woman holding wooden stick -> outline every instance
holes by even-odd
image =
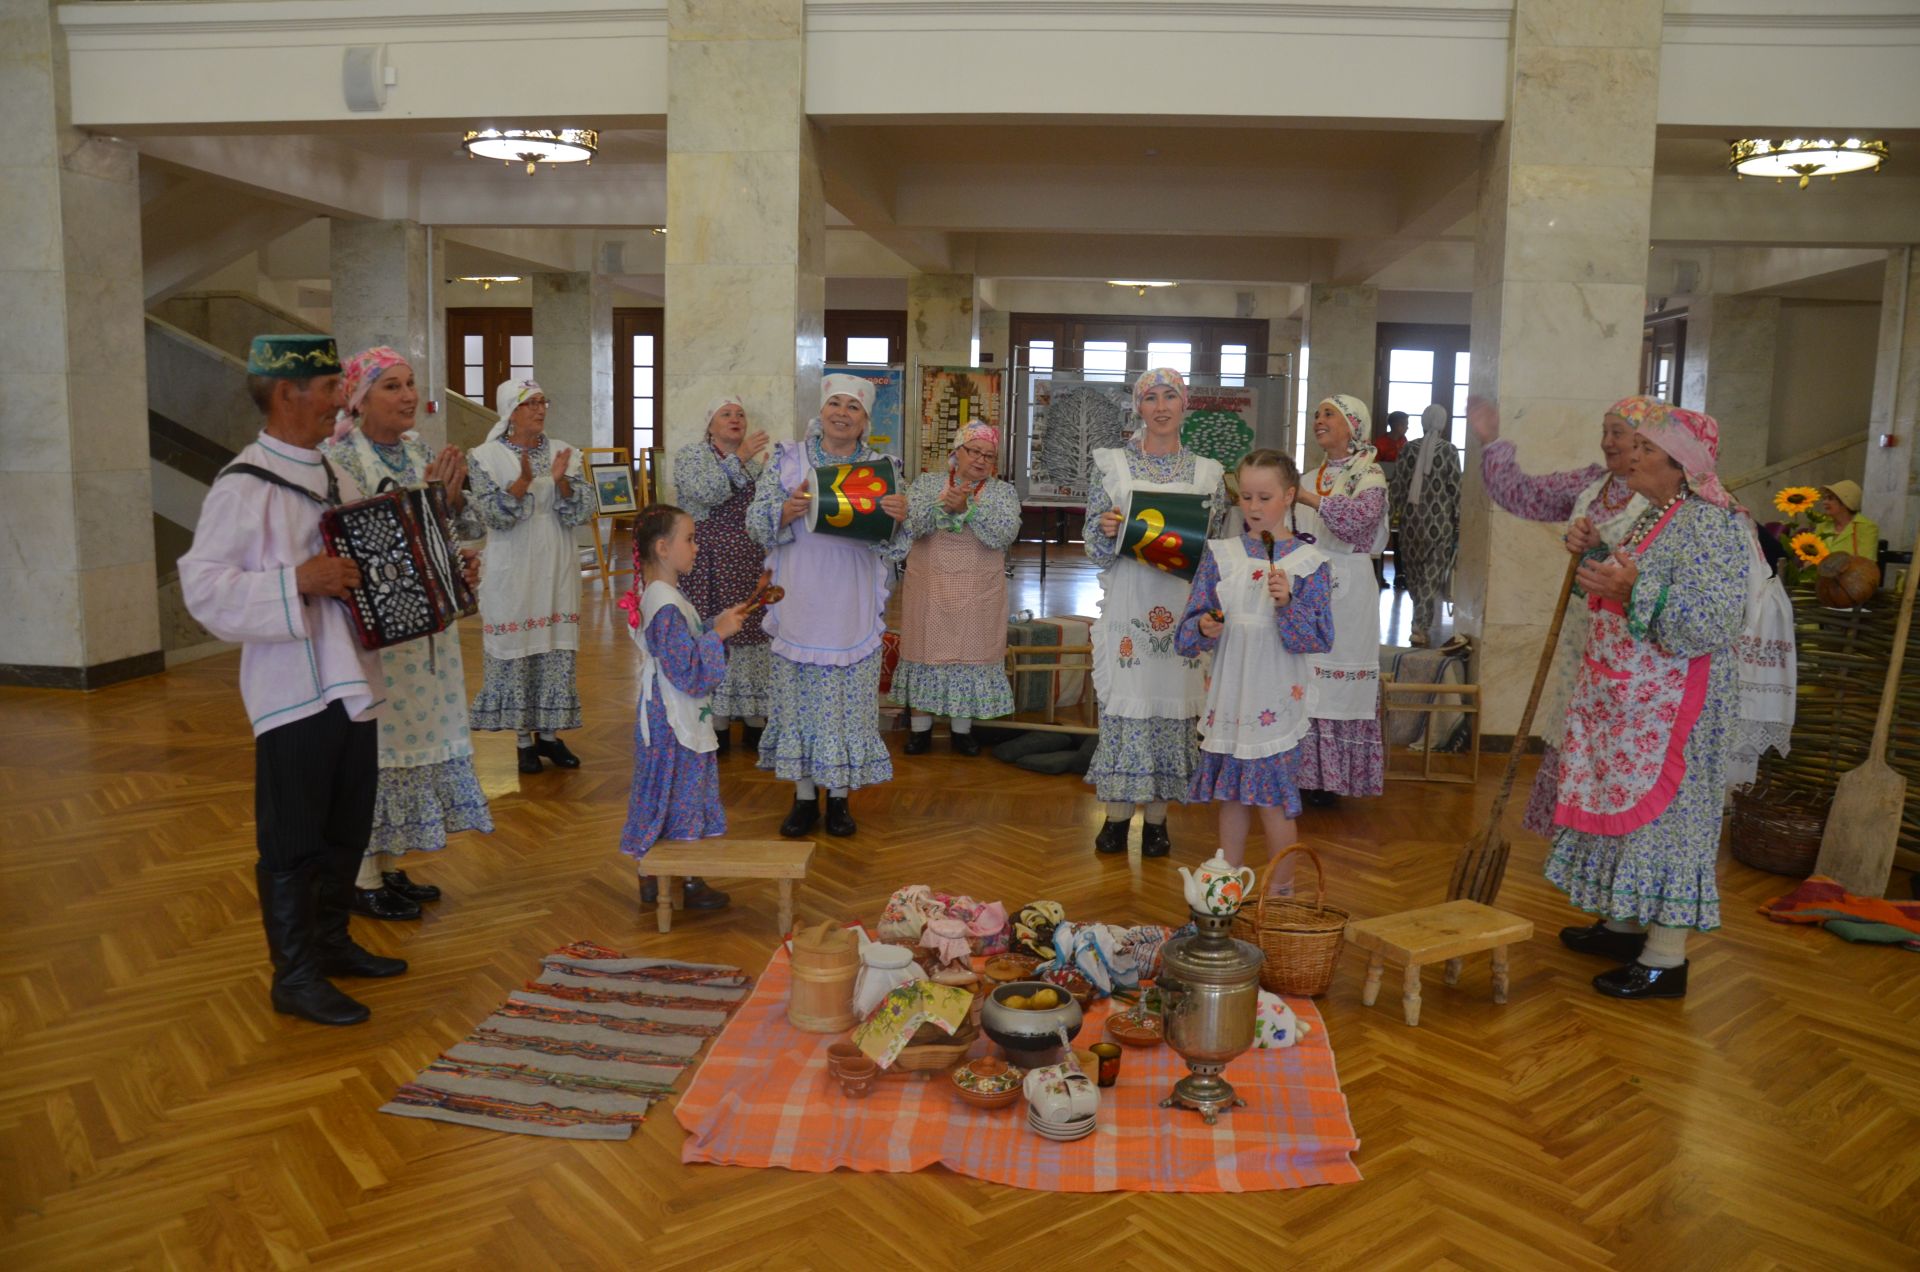
[[[1687,987],[1686,932],[1719,927],[1716,859],[1721,827],[1726,763],[1736,728],[1739,699],[1736,660],[1731,656],[1745,619],[1750,532],[1716,476],[1718,425],[1710,416],[1674,409],[1636,431],[1627,482],[1649,505],[1611,551],[1590,524],[1577,524],[1567,537],[1569,550],[1587,557],[1576,575],[1592,619],[1566,715],[1553,846],[1544,873],[1576,906],[1600,917],[1591,927],[1565,929],[1560,939],[1571,948],[1621,960],[1624,965],[1594,977],[1596,991],[1627,999],[1682,997]]]

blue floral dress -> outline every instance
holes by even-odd
[[[634,741],[636,759],[627,819],[621,837],[621,852],[641,858],[658,839],[689,840],[725,834],[726,820],[717,785],[717,762],[714,753],[697,753],[678,742],[657,684],[641,708],[647,718],[645,739],[636,718]],[[695,636],[679,609],[669,604],[658,611],[642,633],[646,647],[669,682],[686,695],[697,698],[711,694],[724,678],[727,654],[721,639],[709,630]]]
[[[1653,644],[1665,655],[1684,659],[1709,658],[1705,698],[1680,751],[1685,766],[1670,801],[1656,818],[1622,835],[1599,834],[1557,824],[1545,874],[1579,908],[1602,918],[1710,931],[1721,925],[1715,866],[1722,829],[1725,767],[1735,733],[1739,703],[1737,667],[1732,648],[1743,630],[1749,550],[1739,518],[1701,500],[1687,499],[1638,558],[1639,572],[1624,619],[1636,638]],[[1576,756],[1562,753],[1563,772],[1570,772]]]

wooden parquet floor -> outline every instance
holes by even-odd
[[[606,593],[589,588],[582,770],[518,780],[508,738],[480,739],[499,829],[410,867],[449,894],[420,924],[356,923],[363,942],[412,961],[407,977],[351,986],[375,1010],[371,1024],[333,1031],[273,1015],[251,877],[251,749],[234,687],[235,654],[90,695],[0,691],[0,1265],[10,1269],[157,1267],[548,1268],[1189,1268],[1197,1263],[1269,1268],[1913,1268],[1920,1265],[1920,960],[1762,921],[1753,910],[1785,881],[1725,863],[1725,930],[1694,945],[1693,995],[1681,1003],[1618,1005],[1587,988],[1599,965],[1562,950],[1552,934],[1574,917],[1539,875],[1543,844],[1519,835],[1502,903],[1536,921],[1540,934],[1514,957],[1511,1003],[1491,1006],[1484,958],[1451,990],[1429,976],[1421,1028],[1404,1028],[1392,991],[1372,1010],[1358,1005],[1362,962],[1350,954],[1323,1006],[1358,1132],[1362,1184],[1246,1196],[1077,1196],[1021,1192],[948,1174],[816,1176],[680,1164],[681,1130],[663,1105],[629,1143],[581,1143],[495,1135],[376,1114],[379,1103],[533,972],[540,954],[576,938],[652,955],[763,966],[773,938],[775,886],[740,881],[731,912],[683,917],[665,937],[638,906],[632,868],[614,849],[629,786],[634,657]],[[987,758],[960,760],[938,744],[881,790],[857,794],[858,838],[822,841],[799,917],[874,916],[895,885],[921,880],[1017,903],[1044,894],[1081,916],[1173,921],[1182,909],[1171,863],[1095,859],[1096,803],[1078,779],[1035,777]],[[1305,817],[1303,832],[1324,855],[1333,898],[1362,916],[1439,901],[1455,851],[1491,802],[1491,777],[1477,789],[1394,783],[1387,797]],[[790,793],[736,752],[721,768],[735,829],[772,836]],[[1212,852],[1212,814],[1175,808],[1176,863]]]

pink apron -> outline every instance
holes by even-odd
[[[1685,744],[1701,712],[1708,687],[1711,655],[1689,658],[1668,654],[1651,641],[1634,638],[1621,603],[1593,598],[1591,630],[1567,710],[1555,825],[1596,834],[1621,837],[1656,820],[1669,807],[1686,773]],[[1664,530],[1678,506],[1668,511],[1633,552],[1639,557]]]
[[[1005,660],[1008,607],[1004,552],[987,548],[969,529],[960,533],[938,530],[916,541],[909,554],[901,611],[901,657],[906,661],[931,665],[1001,664]]]

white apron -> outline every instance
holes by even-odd
[[[1577,595],[1570,598],[1559,639],[1535,715],[1532,733],[1557,751],[1562,749],[1565,732],[1565,714],[1592,626],[1592,612]],[[1575,500],[1573,520],[1590,516],[1601,537],[1610,547],[1620,544],[1648,505],[1644,497],[1634,493],[1620,510],[1608,515],[1598,503],[1612,476],[1604,474]],[[1559,568],[1564,569],[1564,563],[1555,558]]]
[[[1275,629],[1275,606],[1267,591],[1268,561],[1250,554],[1238,537],[1208,542],[1220,571],[1219,606],[1224,614],[1224,628],[1215,652],[1200,729],[1202,750],[1255,761],[1293,749],[1310,730],[1304,691],[1312,673],[1308,656],[1286,650]],[[1309,576],[1328,560],[1315,546],[1301,544],[1272,566],[1299,580]]]
[[[1295,525],[1299,531],[1313,536],[1315,544],[1328,558],[1332,583],[1333,646],[1327,653],[1308,655],[1313,671],[1308,694],[1309,717],[1326,720],[1374,720],[1378,718],[1380,641],[1379,591],[1371,557],[1385,546],[1388,518],[1383,516],[1372,543],[1357,547],[1344,542],[1327,525],[1317,509],[1295,504]],[[1356,482],[1337,485],[1333,494],[1348,498],[1371,486]],[[1317,482],[1324,466],[1307,474],[1302,482]]]
[[[1783,582],[1770,571],[1751,530],[1748,588],[1743,631],[1734,648],[1739,680],[1739,714],[1727,764],[1727,786],[1747,785],[1756,779],[1758,759],[1770,747],[1783,756],[1789,753],[1797,695],[1797,655],[1792,604]]]
[[[556,490],[549,461],[536,463],[527,496],[533,503],[532,513],[510,530],[490,529],[486,541],[480,603],[485,653],[497,659],[507,660],[577,648],[581,585],[579,558],[571,530],[555,514]],[[520,456],[499,439],[470,451],[470,462],[481,465],[502,491],[519,479]],[[577,448],[569,461],[569,478],[576,483],[584,480]],[[564,442],[548,438],[549,455],[570,447]]]
[[[641,600],[641,623],[629,629],[641,653],[639,684],[639,730],[643,744],[651,745],[648,707],[654,687],[658,686],[667,719],[679,744],[696,754],[717,751],[717,735],[711,723],[710,696],[695,698],[678,689],[660,668],[659,661],[646,646],[645,630],[660,610],[670,605],[679,610],[696,638],[704,631],[694,607],[678,589],[658,579],[647,585]]]
[[[1101,571],[1103,589],[1099,615],[1092,627],[1094,678],[1101,713],[1128,718],[1191,718],[1199,716],[1206,699],[1205,660],[1181,656],[1173,647],[1174,635],[1190,589],[1190,581],[1133,560],[1118,557]],[[1107,447],[1090,453],[1114,508],[1124,511],[1134,490],[1213,495],[1223,476],[1222,464],[1205,456],[1197,457],[1192,481],[1181,483],[1138,482],[1129,471],[1125,450]]]

